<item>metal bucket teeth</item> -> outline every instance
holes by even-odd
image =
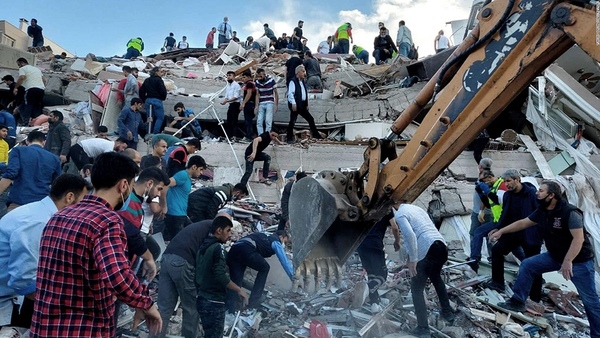
[[[297,269],[295,275],[295,279],[292,291],[297,292],[299,288],[308,293],[316,292],[321,289],[329,289],[333,286],[340,287],[342,278],[342,267],[337,257],[327,257],[319,259],[312,259],[304,261]]]

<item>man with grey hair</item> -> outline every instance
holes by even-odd
[[[524,260],[519,269],[518,277],[513,287],[514,295],[506,302],[497,303],[499,306],[512,311],[522,312],[526,310],[525,302],[532,286],[532,282],[546,272],[557,271],[567,280],[572,280],[583,303],[589,322],[591,337],[600,337],[600,301],[595,288],[594,251],[589,236],[585,231],[582,211],[561,198],[561,189],[559,183],[552,181],[543,181],[536,194],[539,207],[531,214],[490,235],[491,239],[501,241],[505,236],[525,230],[534,226],[539,230],[544,241],[547,251]]]
[[[316,139],[320,139],[321,137],[316,127],[314,119],[310,113],[308,107],[308,91],[305,83],[306,73],[304,65],[300,65],[295,68],[296,77],[292,78],[288,86],[287,98],[290,111],[290,119],[287,131],[287,143],[293,143],[294,139],[294,133],[293,131],[298,115],[302,116],[308,123],[313,137]]]
[[[488,282],[484,284],[484,286],[501,292],[505,290],[504,283],[504,256],[511,252],[516,253],[517,258],[522,261],[527,257],[531,257],[540,253],[542,241],[539,233],[536,227],[532,227],[525,230],[506,235],[492,247],[492,279]],[[528,216],[536,210],[538,205],[535,186],[528,182],[521,182],[521,176],[516,169],[509,169],[502,176],[505,180],[507,191],[504,195],[503,202],[503,209],[501,217],[496,227],[489,232],[488,238],[495,232],[505,227],[510,224]],[[532,300],[539,302],[541,298],[541,293],[542,281],[541,277],[534,279],[531,297]],[[520,247],[524,251],[524,255],[519,254],[518,249],[520,252]],[[477,231],[475,236],[481,235]]]

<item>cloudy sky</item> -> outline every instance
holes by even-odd
[[[308,46],[315,51],[318,43],[334,33],[337,27],[345,22],[352,22],[355,43],[371,51],[374,37],[378,34],[377,22],[384,21],[395,41],[399,20],[404,20],[410,29],[421,56],[433,53],[433,40],[438,30],[445,29],[447,37],[451,35],[450,27],[445,23],[452,20],[466,19],[469,13],[471,0],[374,0],[368,1],[350,0],[342,1],[294,0],[266,1],[262,0],[240,1],[234,0],[209,2],[205,1],[107,0],[100,1],[76,0],[23,0],[4,3],[1,18],[18,27],[19,18],[36,18],[44,30],[45,35],[72,53],[82,57],[91,52],[102,57],[125,54],[127,41],[132,37],[141,36],[145,43],[144,55],[158,52],[169,32],[173,32],[178,41],[185,34],[192,47],[204,47],[207,33],[214,26],[218,26],[224,16],[228,16],[230,23],[242,41],[248,34],[258,38],[263,32],[262,24],[267,22],[278,37],[284,32],[291,34],[298,20],[304,20],[304,35],[309,39]]]

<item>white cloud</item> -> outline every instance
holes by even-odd
[[[368,14],[357,9],[334,12],[329,17],[324,11],[310,10],[299,11],[298,1],[285,0],[278,3],[281,8],[276,11],[277,15],[267,14],[262,17],[260,21],[250,21],[244,25],[243,30],[256,38],[263,34],[263,23],[267,22],[279,37],[284,31],[290,36],[299,19],[305,20],[304,35],[309,39],[308,44],[311,50],[315,51],[318,44],[334,33],[337,28],[344,22],[352,22],[354,42],[371,52],[373,47],[373,40],[378,33],[378,22],[384,22],[395,42],[399,21],[403,19],[412,33],[414,43],[418,46],[420,57],[434,53],[434,39],[440,29],[445,29],[446,37],[451,35],[450,28],[445,22],[469,18],[471,0],[425,0],[421,1],[411,0],[373,0],[372,9]],[[247,37],[239,34],[242,41]]]

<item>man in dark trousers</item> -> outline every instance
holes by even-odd
[[[286,68],[286,87],[289,86],[290,81],[295,77],[296,68],[301,65],[303,65],[303,61],[299,56],[298,52],[293,52],[291,56],[286,62],[285,64]]]
[[[119,137],[123,139],[127,140],[127,148],[135,150],[137,149],[137,145],[139,140],[138,129],[142,122],[142,117],[140,111],[143,105],[142,100],[138,98],[133,98],[130,102],[130,106],[123,108],[118,117]]]
[[[503,236],[492,248],[492,279],[482,286],[502,292],[505,291],[504,280],[504,256],[521,246],[525,255],[517,258],[522,260],[527,257],[531,257],[540,253],[542,241],[541,235],[536,227],[530,227],[528,229]],[[525,182],[521,182],[521,177],[519,173],[516,169],[509,169],[502,176],[505,180],[508,191],[504,194],[502,213],[497,227],[489,232],[490,235],[502,228],[512,223],[528,216],[538,208],[538,200],[536,196],[536,189],[531,183]],[[534,282],[531,297],[535,302],[539,302],[542,294],[542,279],[540,275]]]
[[[258,272],[250,296],[248,303],[248,307],[255,308],[259,306],[263,299],[263,293],[270,267],[265,258],[276,255],[289,278],[293,281],[294,276],[294,272],[292,264],[285,254],[284,246],[289,237],[285,231],[279,230],[274,234],[269,235],[261,232],[253,233],[242,238],[233,244],[227,256],[227,263],[230,273],[232,282],[238,285],[241,285],[246,267],[250,267]],[[226,303],[227,309],[230,313],[235,313],[238,298],[235,292],[228,291]]]
[[[242,81],[245,83],[242,89],[243,93],[243,100],[240,106],[240,111],[243,111],[244,115],[245,127],[245,138],[241,141],[250,142],[253,138],[253,121],[255,114],[258,109],[258,97],[256,87],[252,77],[251,70],[243,71],[242,77]]]
[[[148,116],[152,118],[152,130],[147,132],[154,134],[158,134],[162,131],[162,127],[165,115],[164,110],[163,102],[167,97],[167,91],[162,78],[166,72],[164,68],[155,67],[150,72],[150,77],[145,80],[140,89],[139,94],[145,106],[145,111]]]
[[[583,212],[563,199],[560,185],[553,181],[543,181],[537,192],[539,207],[530,215],[507,226],[490,235],[490,240],[501,240],[508,234],[522,231],[533,226],[538,228],[548,251],[525,259],[520,266],[518,277],[513,287],[514,295],[506,302],[497,303],[500,307],[513,311],[522,312],[526,310],[525,302],[535,279],[548,272],[557,271],[567,280],[571,280],[575,286],[584,306],[589,323],[591,338],[600,338],[600,300],[595,288],[594,250],[590,240],[591,236],[585,230]]]
[[[230,139],[235,139],[236,135],[238,117],[240,112],[241,96],[241,88],[239,84],[235,81],[235,72],[231,71],[227,71],[227,83],[225,89],[225,97],[221,104],[222,105],[229,103],[227,112],[226,129],[227,137]]]
[[[245,291],[237,284],[232,281],[227,273],[227,267],[226,260],[227,252],[223,246],[229,239],[232,226],[232,220],[224,217],[217,217],[211,226],[209,235],[205,238],[197,252],[196,259],[196,269],[195,280],[198,294],[196,306],[202,322],[205,338],[222,338],[223,334],[226,309],[225,304],[228,289],[233,291],[243,298],[245,304],[248,297]]]
[[[380,29],[380,33],[374,40],[374,48],[373,55],[375,59],[377,65],[385,63],[386,60],[392,57],[392,52],[394,51],[398,54],[398,50],[391,37],[387,33],[387,29],[383,25]]]
[[[231,220],[231,216],[226,213],[219,213],[216,218],[190,224],[175,236],[168,245],[163,255],[161,266],[161,275],[159,281],[158,307],[163,323],[162,331],[157,337],[164,338],[168,331],[169,320],[176,306],[178,299],[181,299],[181,304],[183,315],[181,336],[188,338],[196,338],[197,334],[199,317],[196,308],[196,287],[194,282],[196,266],[196,254],[202,243],[207,236],[212,225],[217,219],[226,218]]]
[[[394,245],[395,252],[400,249],[400,238],[398,226],[393,219],[395,215],[391,212],[374,225],[374,226],[357,249],[363,267],[366,271],[368,276],[369,296],[372,312],[376,313],[381,311],[380,300],[378,289],[386,281],[388,272],[385,259],[384,245],[383,240],[385,236],[387,228],[391,226],[392,232],[395,240]]]
[[[27,32],[28,36],[32,38],[33,40],[32,47],[42,47],[44,44],[44,40],[42,30],[43,32],[43,28],[37,24],[37,20],[34,18],[32,19],[31,20],[31,25],[28,27]]]
[[[68,127],[63,122],[64,117],[61,111],[55,110],[50,112],[48,120],[49,124],[49,128],[44,148],[60,158],[62,164],[64,164],[67,160],[67,156],[71,146],[71,135]]]
[[[289,200],[291,192],[292,185],[297,182],[301,179],[307,176],[305,172],[297,172],[295,176],[296,176],[294,181],[291,181],[286,184],[282,193],[281,202],[281,206],[282,212],[280,220],[278,227],[278,230],[285,230],[287,223],[289,219]]]
[[[314,119],[310,113],[308,107],[308,91],[305,83],[306,73],[305,67],[302,65],[295,68],[295,72],[296,76],[291,80],[288,86],[287,98],[290,111],[290,119],[287,131],[287,143],[294,143],[294,133],[293,131],[298,115],[302,116],[308,123],[313,137],[314,139],[322,139],[316,127]]]
[[[268,175],[271,158],[268,154],[264,153],[264,151],[273,140],[278,143],[282,143],[278,139],[278,134],[274,132],[265,132],[254,139],[252,143],[246,148],[245,155],[246,163],[245,165],[246,169],[240,183],[245,186],[247,185],[249,179],[252,174],[254,166],[254,162],[259,161],[263,161],[263,176],[259,180],[260,183],[264,183],[269,186],[271,183],[268,179]]]
[[[245,185],[239,183],[234,186],[232,184],[226,183],[221,186],[213,187],[204,187],[193,192],[189,195],[187,212],[188,216],[192,222],[199,222],[199,221],[212,219],[217,215],[218,211],[224,207],[229,201],[234,201],[242,199],[248,195],[248,190]]]

